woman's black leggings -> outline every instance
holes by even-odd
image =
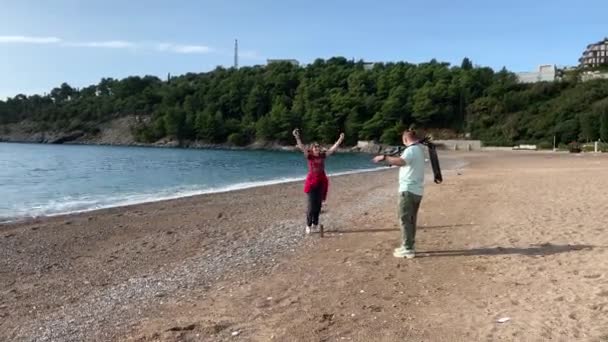
[[[308,195],[308,199],[307,222],[307,226],[318,225],[319,223],[319,216],[321,211],[322,203],[322,186],[318,186],[311,188],[307,195]]]

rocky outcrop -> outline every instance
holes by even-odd
[[[75,140],[85,135],[85,133],[81,131],[77,131],[75,132],[69,133],[49,141],[46,143],[53,144],[62,144],[70,142]]]
[[[358,141],[357,145],[351,148],[350,147],[350,152],[354,152],[374,154],[380,154],[382,153],[387,154],[391,154],[397,147],[384,144],[380,144],[374,141]]]
[[[124,145],[135,145],[136,143],[131,130],[136,121],[134,116],[129,116],[110,121],[99,126],[97,133],[88,133],[81,130],[63,131],[49,130],[40,132],[37,125],[29,121],[25,121],[0,127],[0,141],[9,142],[32,143],[63,144],[67,143],[74,144]]]
[[[100,126],[99,133],[93,136],[87,137],[85,138],[88,143],[104,145],[126,145],[128,146],[137,144],[132,132],[132,128],[137,124],[137,118],[134,116],[128,116],[113,120]]]

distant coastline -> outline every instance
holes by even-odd
[[[224,144],[212,144],[195,141],[181,142],[170,140],[165,143],[141,143],[137,142],[129,143],[119,143],[101,142],[82,140],[72,141],[60,143],[55,143],[46,141],[32,140],[16,140],[0,138],[0,143],[17,144],[32,144],[51,145],[92,146],[134,147],[157,148],[197,149],[237,150],[247,151],[252,150],[296,152],[297,148],[293,146],[274,143],[266,143],[258,142],[245,146],[238,146],[226,143]],[[381,149],[387,148],[390,146],[380,145],[374,145],[375,149],[373,151],[369,149],[363,149],[355,147],[345,147],[337,149],[337,153],[374,153]]]
[[[154,143],[148,143],[138,142],[132,132],[135,122],[135,117],[123,117],[100,125],[98,131],[93,133],[80,130],[66,131],[38,131],[32,123],[24,122],[0,126],[0,142],[15,143],[82,145],[111,146],[125,146],[171,148],[206,149],[251,150],[296,151],[296,147],[292,145],[286,145],[273,142],[263,142],[259,141],[243,146],[226,143],[215,144],[198,141],[179,141],[175,139],[164,138]],[[368,148],[348,147],[342,147],[337,151],[341,153],[376,153],[381,150],[390,147],[385,145],[371,144]]]

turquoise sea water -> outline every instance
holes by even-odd
[[[306,162],[301,153],[258,151],[202,150],[126,147],[19,144],[0,143],[0,222],[22,218],[60,214],[181,197],[199,194],[233,190],[300,179],[305,176],[307,169]],[[358,172],[377,168],[370,161],[371,156],[362,154],[337,154],[328,159],[326,167],[329,174]]]

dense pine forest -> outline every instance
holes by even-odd
[[[0,123],[6,131],[13,123],[28,122],[38,131],[82,131],[94,134],[102,123],[125,116],[138,116],[138,123],[131,128],[138,142],[151,143],[163,138],[211,143],[228,143],[241,146],[257,141],[292,143],[290,133],[294,127],[301,127],[307,140],[317,140],[325,143],[334,141],[340,131],[345,131],[347,144],[352,145],[358,140],[376,140],[387,144],[398,143],[401,130],[413,125],[419,128],[450,132],[480,140],[489,145],[510,145],[520,143],[534,143],[551,146],[554,135],[559,143],[578,141],[608,140],[608,80],[580,82],[577,77],[566,77],[560,82],[528,84],[519,84],[515,75],[505,69],[496,72],[492,68],[474,66],[470,59],[464,59],[461,65],[453,66],[433,60],[423,64],[389,63],[366,64],[338,57],[325,60],[320,59],[303,67],[280,63],[236,69],[217,68],[207,73],[192,73],[163,80],[153,76],[134,76],[119,80],[107,78],[94,85],[77,89],[65,83],[44,95],[25,96],[19,95],[0,102]]]

